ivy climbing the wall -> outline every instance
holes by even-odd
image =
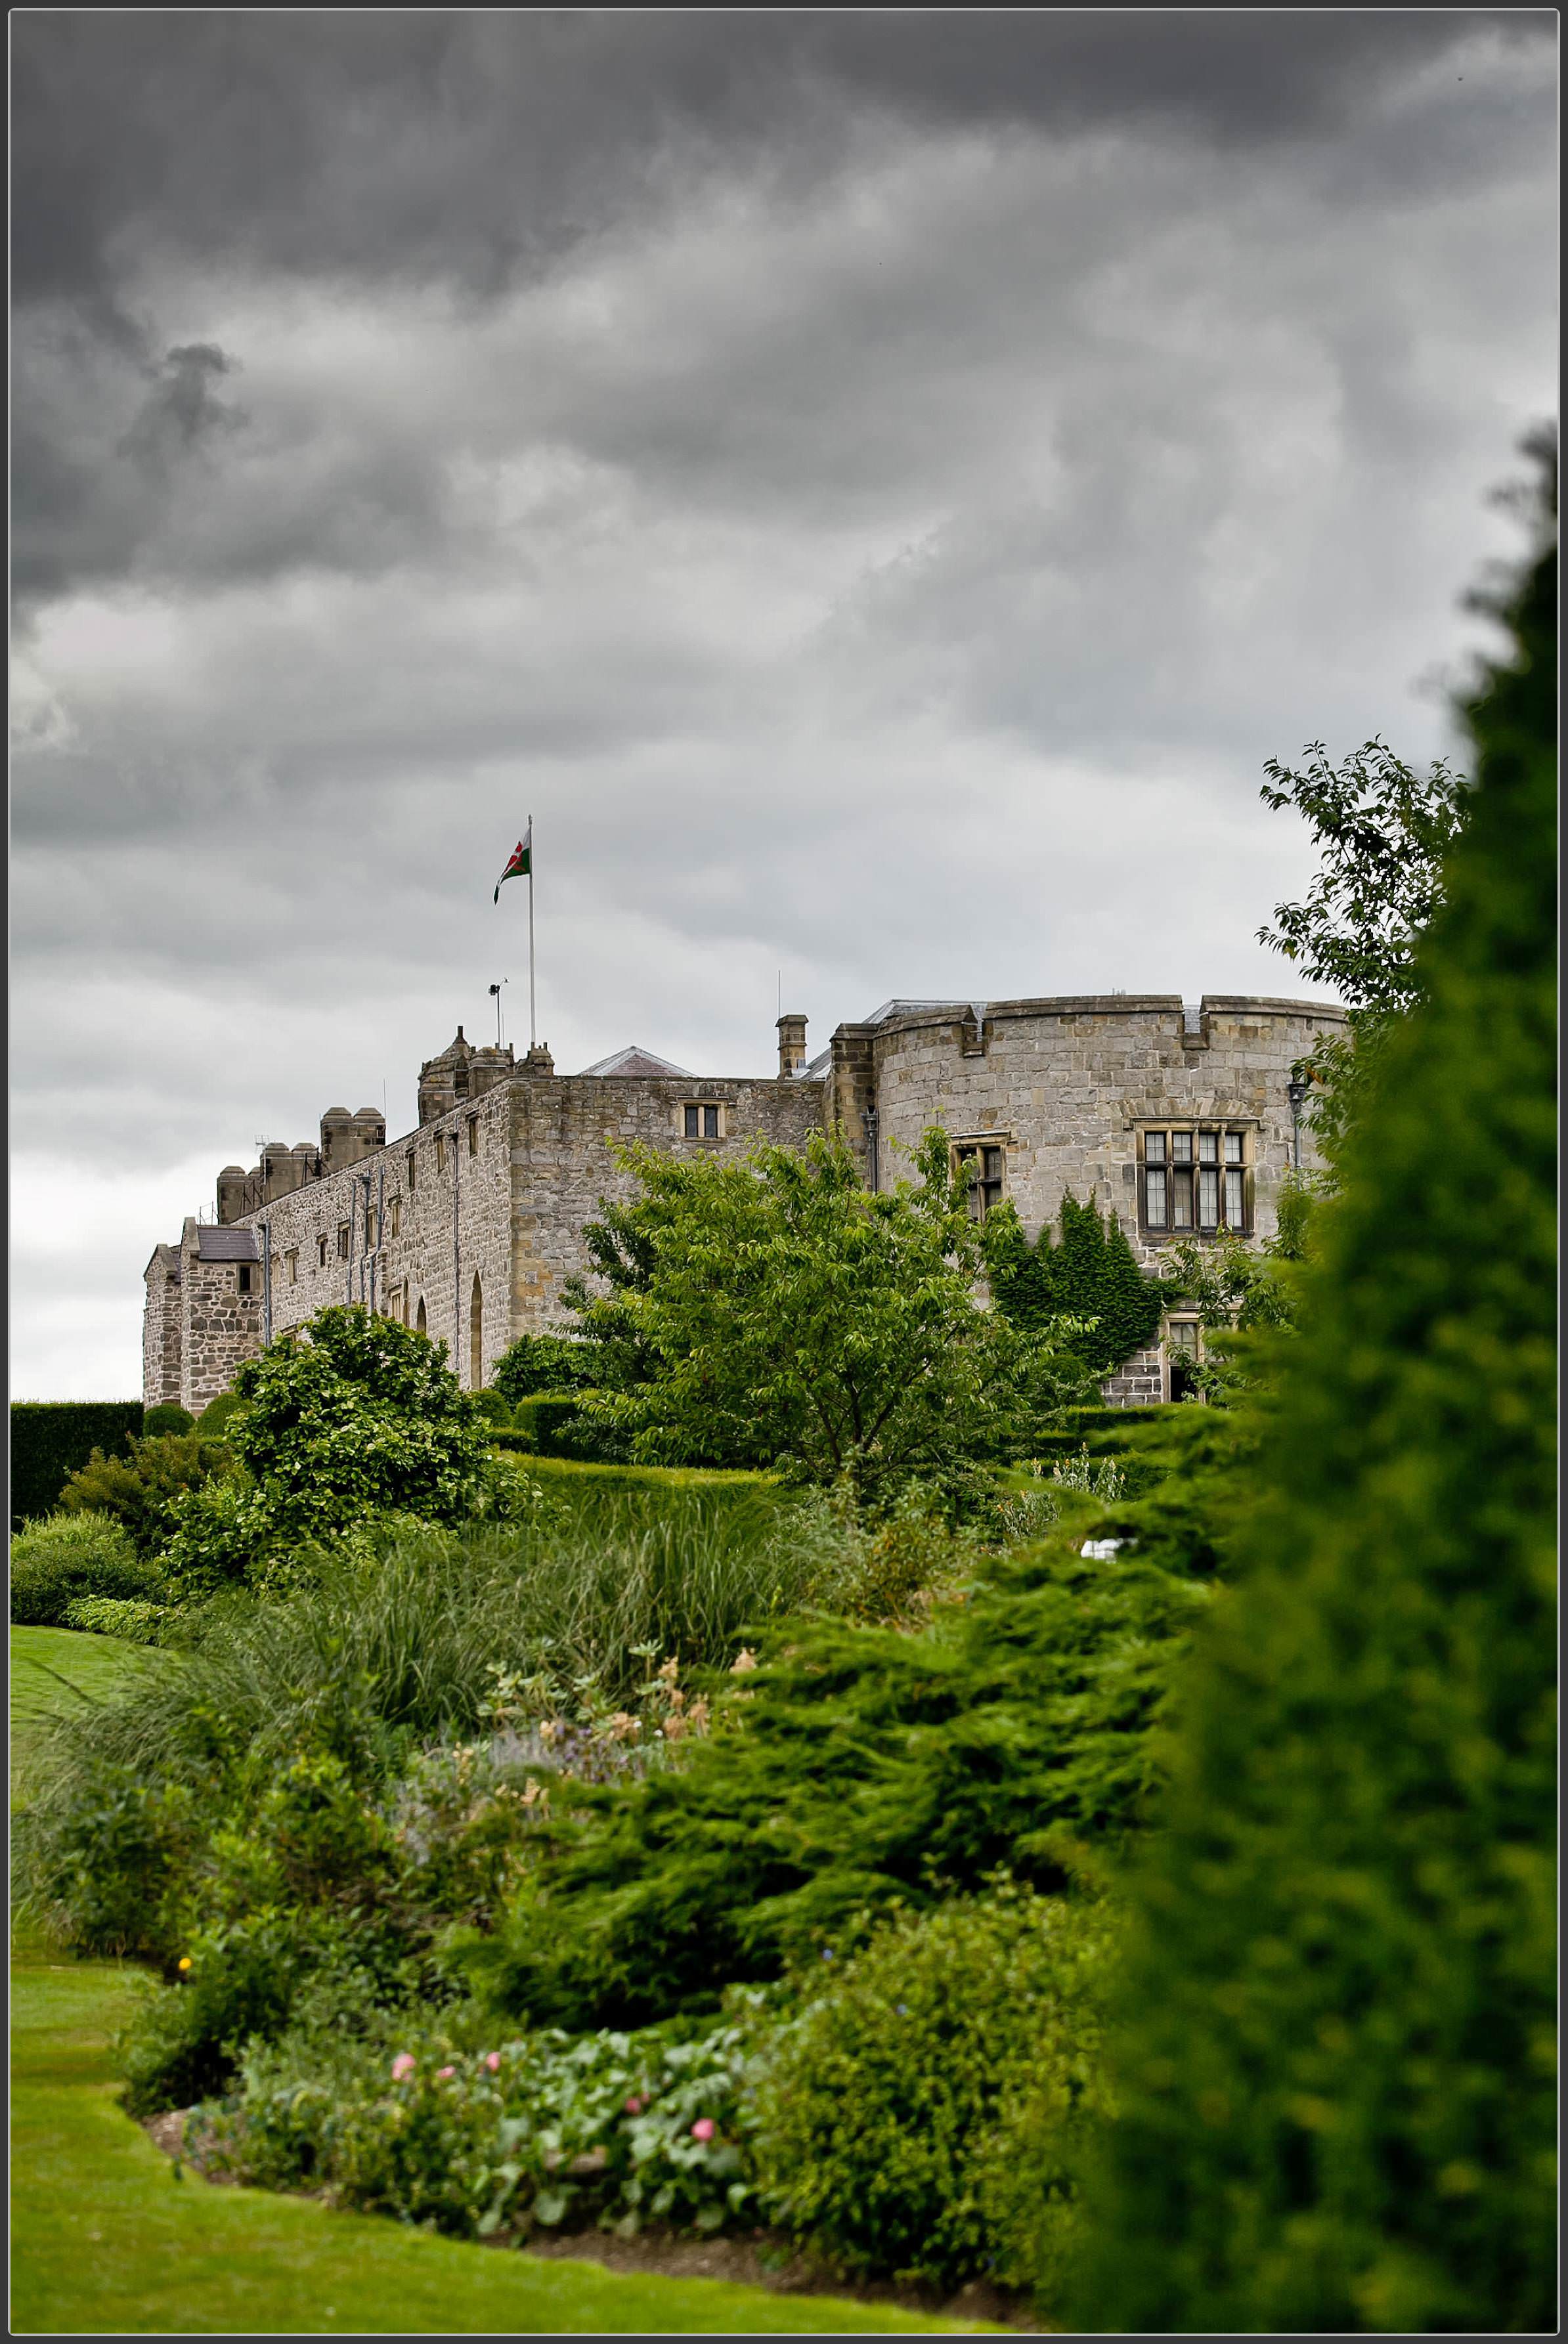
[[[1092,1201],[1081,1206],[1069,1194],[1063,1198],[1057,1241],[1047,1225],[1032,1246],[1010,1200],[994,1207],[982,1227],[985,1255],[993,1299],[1004,1318],[1023,1330],[1041,1329],[1061,1315],[1093,1323],[1084,1332],[1067,1339],[1067,1346],[1096,1376],[1108,1375],[1156,1339],[1168,1296],[1161,1282],[1144,1274],[1115,1216],[1107,1222]]]

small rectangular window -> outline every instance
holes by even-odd
[[[1189,1168],[1173,1172],[1172,1226],[1180,1229],[1189,1229],[1192,1225],[1192,1174]]]
[[[719,1107],[715,1105],[703,1106],[703,1137],[715,1138],[719,1137]]]
[[[329,1241],[324,1234],[317,1240],[319,1267],[323,1268],[327,1266]]]
[[[401,1200],[394,1197],[390,1209],[390,1235],[395,1238],[400,1235],[401,1224]]]
[[[445,1168],[445,1150],[443,1136],[437,1134],[434,1144],[435,1169],[438,1176],[442,1176]]]
[[[238,1266],[238,1291],[243,1295],[248,1295],[252,1290],[252,1270],[250,1265],[241,1264]]]
[[[410,1195],[414,1192],[416,1186],[416,1160],[414,1153],[410,1150],[407,1157],[407,1165],[408,1185]]]
[[[1243,1161],[1243,1134],[1238,1131],[1227,1131],[1224,1136],[1224,1160],[1227,1166],[1240,1166]]]
[[[1227,1168],[1225,1172],[1225,1217],[1228,1227],[1239,1232],[1244,1226],[1244,1204],[1243,1174],[1239,1169]]]
[[[351,1223],[346,1221],[339,1226],[337,1236],[337,1248],[339,1258],[346,1260],[350,1258]]]
[[[1212,1230],[1218,1227],[1219,1200],[1218,1169],[1204,1167],[1199,1170],[1199,1226],[1201,1230]]]
[[[1219,1160],[1219,1134],[1212,1130],[1204,1130],[1199,1134],[1199,1162],[1200,1166],[1216,1166]]]
[[[470,1157],[477,1157],[480,1151],[479,1134],[479,1117],[473,1116],[468,1119],[468,1147]]]
[[[1171,1154],[1173,1163],[1179,1166],[1189,1166],[1192,1162],[1192,1134],[1188,1131],[1176,1131],[1171,1134]]]
[[[1146,1136],[1146,1160],[1149,1166],[1164,1166],[1166,1159],[1167,1134],[1162,1131],[1150,1131]]]
[[[981,1220],[999,1203],[1005,1190],[1005,1148],[997,1143],[975,1142],[957,1146],[954,1150],[956,1169],[967,1165],[974,1168],[967,1193],[968,1207],[972,1217]]]
[[[291,1248],[285,1255],[287,1276],[287,1283],[291,1286],[298,1284],[298,1250]]]
[[[1147,1219],[1151,1228],[1162,1228],[1166,1226],[1167,1204],[1167,1172],[1162,1166],[1151,1165],[1147,1173]]]

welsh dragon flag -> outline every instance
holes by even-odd
[[[496,884],[492,900],[498,904],[500,885],[514,876],[531,875],[531,818],[523,839],[518,844]]]

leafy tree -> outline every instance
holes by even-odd
[[[602,1390],[626,1391],[652,1380],[659,1371],[660,1361],[636,1306],[651,1286],[658,1232],[676,1207],[676,1196],[646,1188],[642,1197],[627,1205],[600,1199],[603,1220],[586,1224],[583,1234],[591,1266],[588,1274],[571,1277],[562,1284],[561,1304],[577,1320],[577,1330],[592,1363],[587,1385]]]
[[[1322,1213],[1301,1329],[1290,1347],[1246,1540],[1252,1561],[1213,1616],[1182,1690],[1170,1799],[1138,1883],[1106,2174],[1085,2229],[1093,2246],[1071,2324],[1126,2332],[1551,2331],[1556,2309],[1554,1540],[1556,556],[1553,544],[1527,570],[1509,613],[1513,649],[1468,708],[1479,783],[1416,965],[1418,1005],[1390,1032],[1371,1103],[1345,1146],[1342,1195]]]
[[[243,1405],[229,1420],[230,1444],[242,1473],[239,1484],[187,1497],[177,1510],[170,1570],[196,1584],[224,1578],[252,1578],[267,1561],[359,1528],[374,1516],[399,1513],[438,1523],[455,1523],[476,1510],[484,1484],[486,1428],[479,1411],[445,1366],[445,1347],[362,1308],[334,1305],[284,1335],[238,1370],[234,1387]]]
[[[764,1143],[743,1159],[683,1158],[636,1147],[622,1157],[642,1182],[642,1199],[618,1211],[622,1274],[604,1307],[610,1344],[653,1371],[631,1389],[585,1401],[585,1412],[632,1430],[634,1455],[644,1460],[774,1466],[797,1480],[847,1483],[862,1502],[885,1498],[913,1477],[947,1483],[975,1460],[1003,1450],[1062,1395],[1075,1395],[1082,1379],[1057,1363],[1051,1324],[1024,1334],[977,1303],[981,1248],[961,1182],[951,1177],[946,1135],[931,1131],[914,1157],[920,1181],[869,1194],[844,1142],[814,1133],[802,1153]]]
[[[1054,1244],[1047,1226],[1031,1247],[1011,1200],[1005,1200],[988,1214],[983,1227],[983,1248],[993,1298],[1002,1316],[1017,1328],[1044,1332],[1066,1317],[1081,1322],[1080,1330],[1064,1337],[1066,1345],[1097,1378],[1104,1378],[1155,1339],[1165,1304],[1167,1289],[1160,1280],[1144,1276],[1120,1224],[1112,1215],[1108,1225],[1092,1201],[1081,1206],[1068,1194],[1060,1207],[1060,1240]]]

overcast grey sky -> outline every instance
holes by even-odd
[[[491,891],[529,813],[536,819],[541,1032],[567,1072],[634,1040],[701,1071],[770,1071],[778,974],[815,1047],[887,996],[1298,988],[1254,933],[1312,867],[1300,826],[1258,801],[1263,760],[1381,734],[1413,760],[1449,743],[1440,683],[1484,637],[1459,598],[1515,533],[1485,500],[1555,398],[1555,17],[1541,13],[46,13],[13,15],[13,1391],[83,1398],[139,1389],[142,1267],[259,1137],[310,1138],[327,1106],[381,1105],[406,1129],[420,1058],[491,1028],[488,984],[507,977],[508,1039],[526,1045],[526,890]]]

